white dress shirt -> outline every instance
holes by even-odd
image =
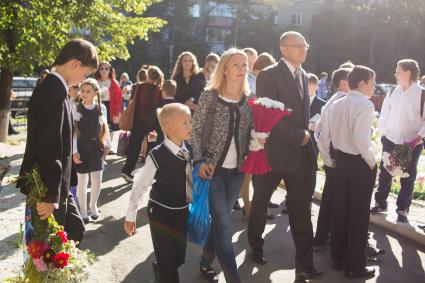
[[[338,91],[330,98],[322,108],[321,111],[320,119],[317,121],[314,134],[315,139],[318,140],[319,138],[322,127],[323,122],[326,120],[326,117],[329,109],[332,104],[339,99],[346,96],[346,92],[340,91]]]
[[[109,91],[111,84],[111,80],[109,79],[105,81],[102,81],[98,80],[99,85],[100,87],[100,91],[101,101],[110,101],[110,96]]]
[[[250,88],[251,94],[250,92],[250,96],[255,96],[256,92],[256,78],[253,73],[249,72],[248,75],[247,80],[248,78],[248,83]]]
[[[157,168],[152,159],[150,155],[148,155],[145,161],[144,165],[135,175],[130,196],[128,208],[126,217],[126,221],[136,222],[137,212],[141,204],[143,199],[143,195],[146,193],[153,183]],[[181,147],[177,145],[166,137],[165,138],[163,144],[169,149],[172,154],[181,159],[177,154],[180,150],[188,151],[184,143]],[[156,201],[154,202],[158,204],[167,208],[174,209]]]
[[[238,159],[238,155],[236,146],[235,142],[235,138],[233,134],[232,138],[227,154],[223,162],[222,167],[228,169],[233,169],[237,167]],[[240,101],[238,100],[233,100],[220,95],[220,98],[227,102],[232,103],[237,103]]]
[[[376,163],[371,136],[372,121],[374,113],[374,105],[368,98],[358,91],[352,90],[344,97],[336,101],[329,109],[319,137],[318,144],[321,148],[320,152],[328,164],[333,163],[329,153],[330,143],[332,142],[334,148],[348,154],[356,155],[360,155],[371,168],[376,167]]]
[[[420,109],[421,95],[423,89],[415,81],[409,88],[404,91],[400,85],[395,88],[391,94],[388,94],[384,100],[379,119],[378,124],[379,129],[384,136],[392,142],[396,144],[402,144],[413,141],[416,137],[418,135],[425,138],[425,116],[421,117]]]
[[[287,59],[282,58],[285,63],[289,69],[295,80],[295,74],[296,68],[290,63],[286,60]],[[300,71],[299,82],[302,89],[304,88],[303,84],[302,75],[304,72],[304,71],[301,66],[299,67]]]

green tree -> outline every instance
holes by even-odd
[[[5,142],[7,133],[11,88],[14,73],[25,74],[31,74],[36,66],[44,66],[51,65],[60,48],[69,40],[77,37],[86,38],[95,44],[102,60],[112,60],[116,58],[127,59],[129,55],[126,44],[133,44],[136,38],[147,39],[149,31],[158,31],[166,22],[155,17],[143,17],[147,8],[160,0],[26,0],[0,1],[0,4],[0,138],[0,142]]]

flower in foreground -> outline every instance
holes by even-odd
[[[55,267],[58,268],[62,269],[68,265],[69,254],[67,253],[61,252],[53,256],[53,262]]]
[[[62,243],[67,243],[68,241],[67,234],[66,232],[61,230],[62,231],[58,231],[56,234],[57,236],[61,238]]]
[[[32,260],[34,265],[38,271],[43,272],[47,271],[47,266],[43,259],[44,258],[33,258]]]
[[[50,245],[47,243],[43,241],[35,240],[33,240],[28,244],[27,249],[28,253],[30,254],[32,258],[37,259],[39,259],[45,252],[46,251],[50,249]]]

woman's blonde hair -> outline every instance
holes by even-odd
[[[215,90],[220,91],[224,88],[226,84],[226,79],[225,72],[228,63],[231,58],[236,55],[240,55],[244,57],[248,60],[246,53],[242,50],[235,48],[231,48],[224,52],[221,56],[217,66],[214,71],[208,84],[204,90]],[[250,93],[249,85],[248,82],[246,75],[241,87],[241,92],[247,95]]]
[[[200,71],[199,64],[198,64],[196,56],[192,53],[188,51],[183,51],[178,57],[173,71],[172,78],[173,79],[175,80],[178,75],[182,74],[183,70],[182,63],[183,57],[187,55],[191,57],[192,61],[192,68],[191,70],[192,74],[198,74]]]

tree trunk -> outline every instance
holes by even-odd
[[[1,68],[0,79],[0,142],[5,142],[8,134],[8,119],[10,107],[11,90],[12,86],[13,76],[13,72],[10,70],[5,68]]]

